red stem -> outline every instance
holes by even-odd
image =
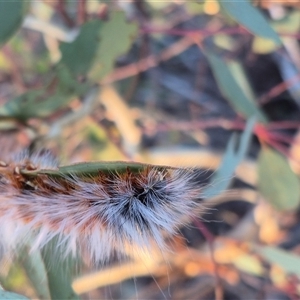
[[[77,11],[77,24],[79,25],[83,24],[86,20],[86,0],[78,0]]]

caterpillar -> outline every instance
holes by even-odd
[[[124,249],[126,245],[141,251],[148,250],[154,242],[161,249],[166,248],[165,235],[172,236],[184,222],[186,216],[190,216],[194,214],[195,209],[201,207],[201,186],[196,180],[197,172],[190,169],[175,168],[134,163],[109,165],[105,168],[100,168],[96,165],[90,164],[93,172],[87,173],[75,171],[85,165],[80,165],[60,168],[55,158],[47,150],[32,154],[26,151],[8,160],[0,160],[0,238],[11,247],[14,247],[29,237],[33,237],[32,250],[44,247],[53,237],[58,237],[58,244],[63,245],[66,252],[75,254],[82,251],[89,254],[90,259],[96,263],[106,262],[114,252],[121,256],[127,254]]]

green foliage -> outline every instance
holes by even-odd
[[[121,55],[128,51],[138,31],[137,24],[130,24],[126,22],[124,13],[120,11],[112,13],[109,21],[102,21],[96,20],[85,23],[82,27],[79,35],[75,41],[71,43],[62,43],[60,47],[62,54],[61,63],[67,66],[70,71],[75,75],[84,75],[89,74],[89,77],[93,80],[98,80],[112,71],[116,59]]]
[[[299,206],[300,198],[300,185],[299,180],[295,174],[291,169],[288,163],[284,157],[273,150],[264,146],[260,154],[258,161],[258,186],[260,191],[269,202],[275,207],[280,210],[290,210],[295,209]]]
[[[204,189],[203,194],[203,198],[210,198],[218,195],[225,191],[229,186],[233,178],[235,170],[239,163],[243,160],[246,155],[251,139],[253,129],[256,121],[255,117],[252,117],[248,122],[246,127],[240,139],[240,141],[237,148],[237,136],[235,135],[232,136],[228,144],[221,164],[218,170],[212,178],[211,183],[208,187]]]
[[[300,275],[300,271],[299,267],[300,263],[300,259],[299,255],[297,255],[279,248],[270,246],[262,246],[256,248],[256,252],[266,259],[267,261],[271,263],[279,266],[289,274],[294,274],[299,276]]]
[[[225,61],[217,56],[206,51],[206,55],[212,68],[213,72],[218,83],[220,89],[226,98],[231,104],[235,109],[238,112],[249,118],[255,115],[259,121],[266,122],[266,118],[256,105],[253,96],[253,92],[249,92],[250,86],[241,85],[240,82],[245,83],[246,81],[242,66],[240,65],[236,67],[239,62]]]
[[[58,170],[40,170],[32,171],[22,170],[23,174],[31,175],[33,176],[37,174],[45,174],[55,176],[64,176],[72,174],[73,175],[83,176],[85,175],[89,176],[94,175],[99,173],[99,171],[104,172],[112,172],[112,171],[120,173],[126,172],[127,169],[135,173],[137,173],[143,170],[147,167],[147,164],[138,163],[132,162],[87,162],[85,163],[81,163],[65,166],[59,167]]]
[[[71,43],[61,43],[60,48],[62,54],[61,63],[67,67],[72,74],[76,75],[83,75],[87,74],[91,67],[95,63],[97,48],[100,42],[100,31],[104,23],[98,20],[94,20],[86,23],[81,27],[80,33],[76,39],[76,40]]]
[[[126,22],[125,15],[122,11],[115,11],[111,16],[109,21],[104,23],[102,28],[100,32],[100,40],[95,59],[95,63],[93,67],[90,72],[90,77],[94,80],[98,80],[112,71],[115,61],[120,55],[124,54],[128,51],[131,46],[134,39],[137,35],[138,31],[138,27],[137,24],[130,24]]]
[[[27,274],[28,278],[32,284],[34,288],[39,299],[51,299],[49,288],[48,286],[47,271],[40,252],[36,251],[28,256],[29,249],[30,251],[29,245],[20,251],[21,253],[19,260]]]
[[[254,34],[259,36],[273,40],[276,44],[280,45],[281,41],[279,37],[269,24],[261,12],[253,6],[249,0],[233,1],[219,0],[220,5],[224,10],[227,13],[235,20],[240,24],[246,27],[250,31]]]
[[[21,0],[16,0],[18,1],[0,1],[0,46],[4,44],[19,28],[22,22],[28,7],[29,2]]]
[[[63,255],[58,257],[54,250],[56,247],[59,239],[53,238],[42,251],[42,257],[45,265],[47,269],[47,274],[50,294],[52,300],[66,299],[67,300],[75,300],[80,299],[73,290],[71,285],[72,279],[74,276],[75,268],[79,261],[77,261],[69,255],[67,256]]]
[[[109,145],[107,152],[116,153],[127,159],[146,157],[142,151],[135,156],[122,149],[123,136],[117,141],[116,127],[110,131],[111,122],[119,123],[117,118],[129,118],[122,111],[115,120],[106,105],[100,104],[102,87],[109,75],[114,73],[118,59],[132,51],[127,61],[128,69],[118,66],[125,79],[122,83],[127,94],[120,100],[130,107],[129,101],[136,86],[149,84],[140,81],[142,76],[133,77],[133,69],[156,67],[162,62],[175,57],[190,47],[193,41],[205,55],[219,89],[232,108],[238,118],[218,123],[225,130],[244,130],[240,135],[233,133],[222,156],[222,162],[212,177],[209,186],[203,188],[203,196],[208,203],[210,198],[220,195],[230,187],[237,168],[247,156],[253,133],[258,137],[259,156],[255,159],[255,179],[252,188],[258,193],[277,211],[291,213],[300,208],[300,180],[290,166],[288,159],[273,149],[281,150],[280,142],[288,144],[289,138],[279,131],[274,133],[272,129],[273,116],[269,118],[245,69],[247,65],[242,60],[241,49],[252,44],[251,55],[276,53],[285,43],[297,50],[299,46],[297,40],[300,27],[300,11],[288,8],[284,18],[277,20],[269,20],[259,7],[254,6],[250,0],[230,1],[226,0],[186,2],[181,3],[180,9],[191,16],[202,16],[203,28],[194,28],[184,34],[185,30],[173,28],[172,14],[176,15],[175,4],[164,20],[169,4],[146,0],[144,10],[139,5],[133,15],[121,10],[122,4],[116,9],[118,1],[96,1],[82,12],[74,1],[59,1],[61,6],[47,6],[48,13],[44,14],[42,1],[33,6],[33,1],[0,1],[0,48],[5,44],[0,53],[1,97],[0,112],[0,128],[17,130],[25,128],[27,134],[20,135],[24,145],[34,148],[41,141],[50,140],[49,144],[61,145],[59,149],[67,148],[62,156],[71,160],[64,138],[74,135],[74,131],[65,133],[64,123],[75,127],[82,124],[81,112],[91,114],[80,129],[88,131],[83,134],[76,132],[75,160],[77,161],[76,151],[84,146],[85,139],[89,140],[89,145],[99,157],[100,143]],[[18,291],[19,285],[29,285],[39,299],[80,299],[71,287],[79,260],[61,253],[54,255],[57,239],[53,238],[42,250],[28,254],[31,245],[25,245],[19,257],[15,261],[7,278],[1,273],[1,280],[5,289]],[[139,173],[149,166],[143,163],[110,161],[67,164],[56,169],[21,169],[19,176],[49,175],[53,179],[69,176],[97,176],[101,172],[122,174],[126,172]],[[286,273],[299,275],[300,258],[296,255],[273,246],[255,247],[255,253],[239,255],[232,266],[253,276],[267,276],[261,259],[281,267]],[[29,12],[33,19],[47,25],[40,32],[37,27],[19,31],[24,19]],[[146,125],[139,128],[141,135],[152,130],[152,123],[168,122],[157,113]],[[20,295],[0,290],[0,299],[28,299]],[[140,107],[133,112],[140,116],[130,122],[142,121],[149,104],[144,111]],[[220,10],[218,14],[208,13],[207,8],[212,2]],[[56,141],[52,136],[45,134],[46,129],[51,129],[61,135]],[[196,141],[201,140],[193,130],[184,133]],[[121,110],[118,100],[111,99],[115,111]],[[11,78],[13,82],[11,89],[5,87],[5,78]],[[100,3],[106,9],[93,11],[92,6]],[[79,33],[74,40],[60,37],[72,36],[72,29]],[[159,99],[160,94],[150,85],[151,93]],[[126,10],[132,6],[141,4],[134,1],[126,5]],[[89,97],[93,88],[97,90],[92,101]],[[210,109],[211,102],[202,105],[198,107]],[[181,139],[183,134],[176,132],[176,140]],[[165,38],[165,33],[179,36]],[[168,98],[162,92],[161,102]],[[294,55],[289,55],[292,65]],[[155,52],[165,46],[161,53]],[[92,108],[97,101],[95,112]],[[287,147],[292,148],[292,140]],[[153,132],[160,129],[154,126]],[[119,83],[114,83],[116,89]]]

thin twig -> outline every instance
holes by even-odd
[[[287,80],[282,82],[278,84],[272,88],[265,94],[261,96],[258,100],[258,101],[261,105],[264,104],[265,104],[273,98],[281,94],[296,84],[299,83],[300,79],[300,74],[296,74],[296,75]]]
[[[110,75],[105,78],[101,83],[104,84],[112,83],[116,81],[124,79],[129,77],[134,76],[149,69],[157,66],[160,62],[165,61],[183,52],[193,45],[194,41],[189,37],[185,37],[172,44],[171,46],[164,50],[158,55],[150,55],[147,57],[124,67],[119,68],[114,72]]]
[[[218,300],[222,300],[223,298],[223,288],[218,269],[218,264],[215,259],[214,252],[214,237],[202,222],[195,218],[193,221],[199,230],[204,236],[208,244],[208,245],[210,252],[212,262],[214,267],[215,283],[215,299]]]

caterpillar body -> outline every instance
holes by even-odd
[[[46,151],[31,155],[27,152],[17,155],[13,159],[0,161],[0,232],[2,240],[11,247],[15,247],[30,235],[34,237],[33,249],[44,247],[53,237],[58,237],[60,245],[64,245],[65,253],[83,251],[89,254],[90,258],[97,263],[106,261],[114,253],[125,254],[124,246],[128,245],[134,249],[147,250],[155,242],[161,249],[165,248],[164,236],[173,235],[182,224],[185,217],[193,215],[195,207],[201,207],[201,187],[195,179],[197,174],[192,170],[164,167],[151,165],[131,164],[121,170],[111,168],[105,169],[95,169],[92,175],[72,172],[72,168],[59,169],[57,161]]]

